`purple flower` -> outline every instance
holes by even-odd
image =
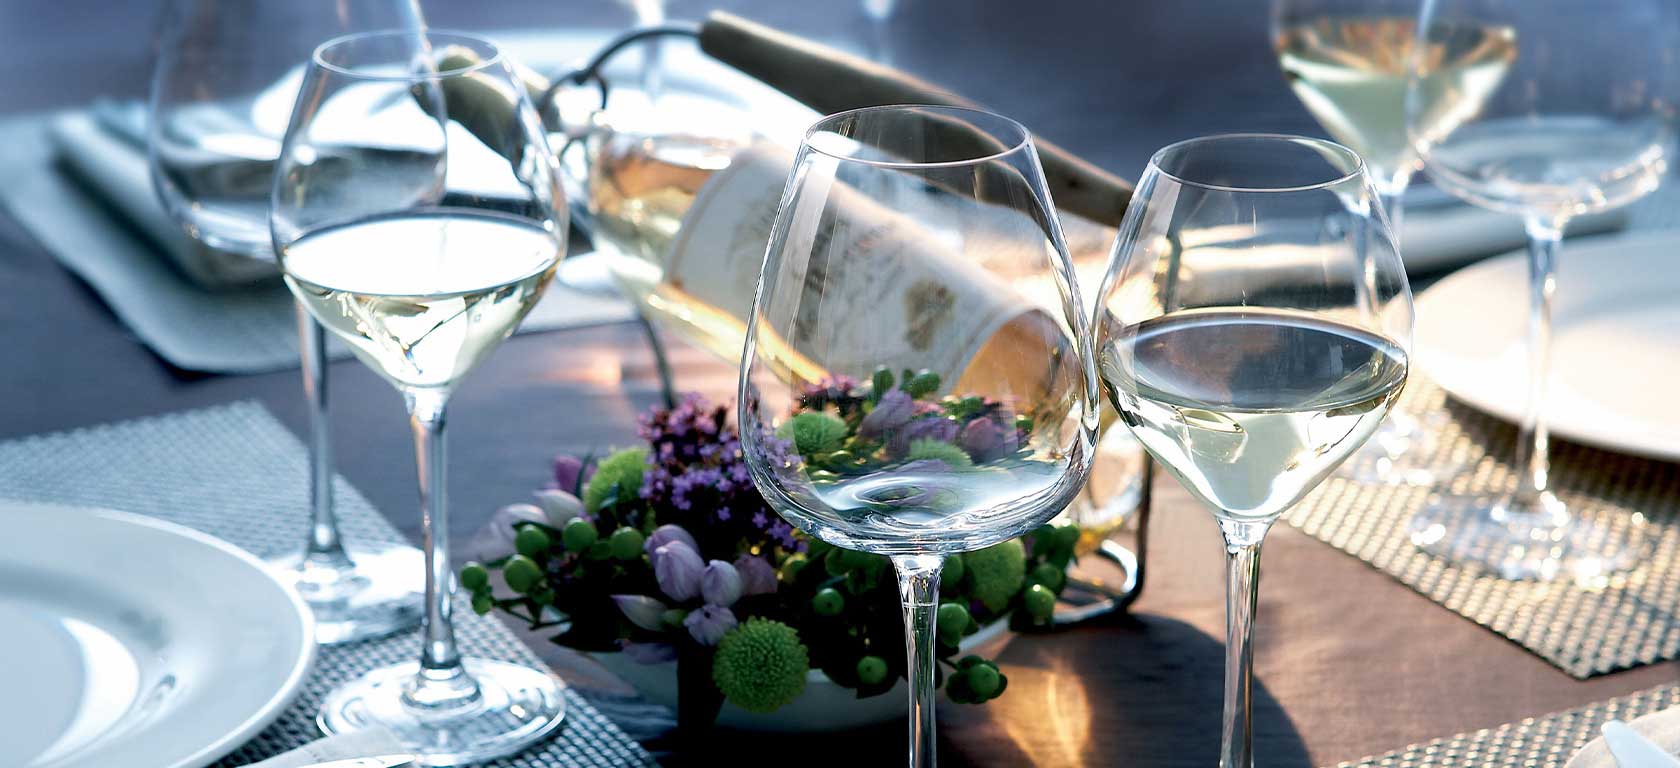
[[[554,481],[558,489],[569,492],[576,492],[581,490],[581,482],[585,480],[583,476],[583,462],[575,456],[561,454],[554,459],[553,468]]]
[[[731,630],[737,626],[737,619],[728,608],[711,605],[707,605],[688,614],[683,623],[697,643],[707,646],[714,646]]]
[[[705,566],[697,552],[683,541],[675,540],[662,545],[654,551],[653,557],[656,579],[662,591],[674,600],[685,601],[695,598],[700,592],[701,575]]]
[[[777,578],[774,569],[763,557],[743,554],[734,561],[734,567],[740,576],[743,595],[771,594],[777,590]]]
[[[628,658],[640,664],[654,664],[674,661],[677,656],[675,648],[668,643],[634,642],[626,640],[620,640],[620,649]]]
[[[955,422],[942,416],[926,416],[911,422],[905,427],[895,432],[888,443],[888,453],[895,457],[901,457],[907,453],[912,442],[924,439],[929,439],[941,442],[951,442],[957,437],[958,428]]]
[[[743,591],[742,579],[732,564],[718,560],[712,560],[706,565],[701,577],[701,595],[706,603],[722,607],[732,606],[741,596]]]
[[[657,559],[655,555],[658,549],[668,543],[675,541],[683,542],[692,550],[697,552],[699,547],[692,535],[678,525],[667,524],[658,527],[646,540],[644,544],[644,550],[657,568]]]
[[[980,418],[972,421],[963,429],[958,439],[958,444],[975,462],[987,462],[1001,457],[1006,448],[1003,431],[992,418]]]
[[[611,597],[625,617],[638,627],[653,632],[659,632],[663,630],[661,618],[667,607],[657,599],[643,595],[623,594]]]
[[[913,416],[914,400],[902,390],[894,389],[884,393],[874,408],[861,421],[858,428],[858,435],[868,438],[876,438],[898,429],[908,423]]]

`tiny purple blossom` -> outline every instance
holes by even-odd
[[[662,591],[674,600],[681,601],[691,600],[699,594],[701,574],[704,568],[704,563],[694,549],[681,541],[671,541],[656,549],[654,555],[656,579]]]
[[[585,479],[583,475],[583,464],[580,459],[572,455],[562,454],[555,458],[553,464],[553,474],[557,489],[571,493],[579,491],[581,482]]]
[[[701,608],[690,612],[682,622],[696,642],[706,646],[714,646],[731,630],[739,623],[730,609],[713,605],[706,605]]]
[[[747,596],[774,593],[777,589],[777,578],[774,570],[768,561],[761,557],[743,554],[735,560],[734,567],[740,576],[742,587],[742,594]]]
[[[729,563],[719,560],[711,560],[706,566],[701,576],[701,596],[706,603],[723,607],[731,607],[743,594],[743,582],[735,567]]]

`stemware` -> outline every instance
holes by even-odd
[[[308,56],[315,45],[331,37],[369,28],[422,28],[423,22],[415,0],[339,0],[329,3],[296,3],[282,0],[172,0],[160,26],[159,54],[151,92],[148,151],[156,193],[174,219],[193,237],[221,251],[272,262],[274,254],[267,214],[274,164]],[[297,587],[316,615],[317,641],[328,645],[393,633],[417,622],[421,611],[421,553],[411,546],[343,541],[334,509],[324,330],[299,306],[297,310],[301,367],[310,423],[308,434],[311,519],[303,549],[269,558],[271,565]]]
[[[1068,505],[1085,480],[1096,435],[1095,383],[1086,324],[1069,259],[1030,136],[1018,123],[987,112],[932,106],[887,106],[840,113],[818,121],[803,139],[777,211],[742,357],[740,432],[751,475],[772,508],[803,532],[835,546],[887,555],[898,572],[906,633],[905,677],[910,681],[909,759],[912,766],[934,765],[934,617],[944,556],[993,545],[1036,529]],[[851,423],[856,438],[841,452],[811,437],[832,430],[838,420]]]
[[[317,48],[307,69],[275,171],[271,212],[272,237],[291,291],[312,315],[403,394],[416,442],[425,560],[425,610],[420,661],[376,670],[329,693],[322,705],[319,724],[328,734],[384,726],[432,766],[469,763],[515,752],[553,731],[564,710],[559,684],[543,671],[486,659],[461,657],[453,635],[444,452],[445,405],[460,380],[513,332],[547,287],[565,243],[567,218],[555,160],[538,119],[510,64],[492,42],[468,35],[433,31],[385,31],[342,36]]]
[[[1161,149],[1150,162],[1123,221],[1094,316],[1099,373],[1106,394],[1147,451],[1216,516],[1228,554],[1227,609],[1228,629],[1221,767],[1249,768],[1253,763],[1249,716],[1252,639],[1261,541],[1274,520],[1314,488],[1374,433],[1401,391],[1407,376],[1412,327],[1411,293],[1387,221],[1380,213],[1380,197],[1356,153],[1328,141],[1276,135],[1232,135],[1189,140]]]
[[[1522,217],[1529,236],[1530,313],[1526,345],[1528,394],[1516,446],[1516,488],[1494,495],[1448,494],[1436,499],[1410,522],[1413,543],[1451,562],[1475,567],[1512,579],[1570,579],[1594,581],[1639,562],[1645,536],[1634,520],[1608,526],[1576,515],[1550,491],[1549,438],[1544,414],[1556,265],[1562,232],[1571,217],[1624,205],[1656,189],[1674,149],[1674,111],[1680,83],[1680,7],[1666,0],[1633,0],[1608,6],[1583,0],[1427,0],[1417,23],[1417,47],[1457,59],[1467,50],[1508,49],[1498,66],[1473,79],[1433,77],[1424,57],[1413,57],[1407,94],[1407,135],[1435,184],[1472,204]]]
[[[1419,70],[1431,81],[1429,110],[1434,114],[1471,104],[1493,86],[1514,53],[1509,40],[1492,30],[1480,44],[1447,47],[1438,44],[1418,47],[1415,32],[1419,0],[1273,0],[1272,15],[1273,47],[1292,90],[1333,139],[1361,154],[1395,235],[1399,237],[1404,195],[1419,163],[1407,137],[1405,112],[1409,62],[1419,55]],[[1347,464],[1343,472],[1358,482],[1428,486],[1457,475],[1463,464],[1438,451],[1438,435],[1448,417],[1443,410],[1414,415],[1397,409]]]

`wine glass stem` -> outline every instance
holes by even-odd
[[[453,637],[451,599],[454,587],[448,555],[448,524],[445,479],[445,413],[449,391],[437,388],[414,388],[403,391],[415,440],[422,519],[423,546],[426,566],[425,605],[422,628],[422,649],[418,675],[405,689],[404,702],[412,707],[434,710],[459,706],[479,697],[477,685],[465,671]]]
[[[907,656],[907,675],[910,685],[909,738],[909,765],[913,768],[934,768],[936,760],[935,699],[935,617],[943,557],[935,555],[902,555],[892,558],[898,577],[904,615]]]
[[[1222,740],[1220,768],[1253,768],[1251,719],[1252,627],[1257,604],[1260,544],[1272,521],[1243,521],[1221,520],[1220,525],[1225,538],[1227,553],[1227,637]]]
[[[328,410],[326,332],[301,303],[294,303],[299,336],[300,364],[309,422],[308,442],[311,521],[304,559],[305,564],[319,564],[337,568],[346,568],[350,565],[339,534],[333,498],[333,465]]]
[[[1528,387],[1527,399],[1516,446],[1516,465],[1520,473],[1514,500],[1518,508],[1527,511],[1542,511],[1540,503],[1549,486],[1549,432],[1544,414],[1550,358],[1552,305],[1555,292],[1557,259],[1560,253],[1563,221],[1531,216],[1526,222],[1528,238],[1530,303],[1527,341]]]

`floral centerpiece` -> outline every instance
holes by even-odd
[[[725,700],[749,712],[771,712],[801,696],[812,668],[863,698],[884,694],[905,674],[901,609],[890,562],[883,556],[840,549],[806,537],[771,511],[751,481],[730,409],[690,395],[674,409],[654,408],[639,420],[640,444],[595,461],[562,455],[554,462],[554,483],[536,493],[536,503],[510,506],[501,514],[515,552],[494,561],[464,565],[459,579],[480,614],[498,610],[555,631],[554,642],[585,651],[619,653],[644,664],[678,661],[679,719],[687,727],[712,721]],[[1005,409],[979,398],[932,397],[939,383],[935,374],[879,371],[867,385],[843,377],[807,387],[779,437],[811,468],[874,461],[946,462],[955,468],[1008,453],[1027,424],[1005,423]],[[963,640],[990,624],[1006,620],[1019,629],[1048,622],[1079,532],[1074,526],[1044,527],[1027,536],[946,559],[937,615],[941,683],[951,701],[979,704],[1004,693],[1008,680],[991,660],[959,652]],[[494,593],[489,571],[498,569],[512,595]]]

